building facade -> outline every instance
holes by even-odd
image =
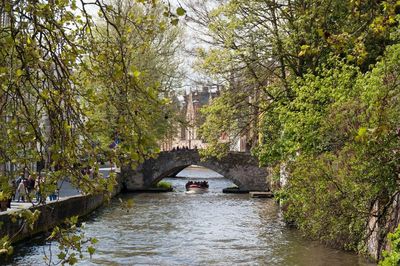
[[[219,96],[224,86],[216,85],[208,85],[200,88],[192,89],[181,98],[180,107],[181,117],[184,118],[184,122],[178,125],[177,135],[164,142],[161,146],[162,150],[168,150],[182,148],[194,149],[195,148],[204,148],[208,145],[200,138],[199,129],[205,120],[201,113],[201,108],[212,103],[213,99]],[[246,136],[234,137],[228,133],[224,133],[220,137],[221,142],[231,142],[231,151],[246,151]]]
[[[204,119],[201,114],[200,109],[205,106],[211,103],[213,99],[219,96],[222,87],[217,85],[211,86],[204,86],[200,89],[192,89],[184,95],[181,104],[181,115],[185,121],[179,126],[178,135],[174,139],[173,143],[172,148],[187,148],[191,149],[196,148],[204,148],[207,144],[199,137],[199,128],[204,121]]]

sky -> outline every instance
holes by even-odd
[[[199,86],[198,81],[203,81],[207,80],[199,73],[192,67],[195,61],[195,57],[192,53],[188,53],[194,51],[196,47],[208,47],[204,44],[200,42],[198,37],[205,37],[200,35],[205,29],[199,29],[197,25],[189,22],[188,19],[182,18],[180,24],[184,29],[184,40],[183,42],[184,46],[180,50],[182,51],[179,56],[182,63],[182,68],[185,74],[185,77],[183,77],[182,84],[181,88],[177,88],[178,91],[190,91],[190,89],[194,89]],[[175,11],[177,7],[182,6],[187,12],[186,18],[187,17],[193,16],[190,10],[185,3],[192,3],[197,0],[164,0],[162,1],[171,5],[173,11]],[[86,8],[95,19],[97,17],[98,9],[95,5],[91,5]],[[204,3],[208,3],[211,1],[207,0],[208,1],[200,1]]]
[[[192,53],[185,53],[184,56],[185,60],[184,67],[187,71],[186,84],[186,89],[196,87],[198,81],[203,82],[207,82],[207,78],[202,75],[196,71],[193,67],[196,59],[193,53],[195,49],[201,47],[206,49],[210,46],[199,39],[205,39],[209,38],[203,34],[208,30],[203,28],[202,28],[194,23],[189,21],[188,17],[193,17],[194,15],[188,7],[186,3],[190,3],[199,2],[206,6],[211,8],[214,1],[210,0],[170,0],[171,4],[180,5],[187,11],[186,19],[182,23],[185,28],[185,50],[186,50]]]

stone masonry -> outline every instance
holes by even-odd
[[[185,168],[191,165],[197,165],[202,166],[217,172],[233,182],[242,190],[261,191],[269,191],[270,185],[267,176],[267,169],[259,166],[257,160],[248,153],[238,152],[231,152],[225,157],[220,160],[214,158],[202,161],[197,150],[176,150],[178,151],[161,152],[157,158],[147,160],[134,170],[129,167],[123,167],[121,174],[123,185],[127,191],[132,191],[145,190],[150,188],[166,177],[174,176]]]

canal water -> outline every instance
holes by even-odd
[[[118,199],[113,200],[109,206],[100,209],[89,217],[83,230],[86,235],[95,237],[100,241],[96,245],[96,253],[91,259],[85,258],[77,265],[306,265],[342,265],[373,265],[362,258],[353,254],[325,247],[317,242],[307,240],[298,231],[285,226],[279,208],[273,199],[250,199],[248,194],[222,194],[222,189],[232,185],[229,180],[217,177],[215,173],[201,168],[192,168],[180,173],[179,178],[169,178],[164,180],[172,183],[176,192],[156,194],[127,194],[119,196],[124,200],[133,199],[134,205],[129,211],[123,209]],[[51,244],[39,238],[18,246],[15,254],[9,265],[43,265],[43,254]],[[191,180],[208,178],[210,188],[208,193],[200,194],[185,194],[184,184],[189,180],[183,176],[189,176]],[[53,245],[53,252],[57,252],[57,247]]]

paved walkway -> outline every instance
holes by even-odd
[[[68,197],[79,195],[81,195],[81,194],[78,189],[74,188],[68,181],[59,181],[58,186],[59,187],[60,187],[59,195],[59,199],[62,199]],[[24,202],[12,201],[11,204],[11,208],[7,208],[7,212],[9,212],[25,208],[29,208],[32,207],[32,203],[28,202]],[[104,175],[102,176],[107,178],[110,172],[111,168],[99,168],[100,172]],[[47,197],[46,201],[47,203],[51,202],[48,197]],[[33,202],[36,206],[36,201],[34,198]],[[5,212],[0,212],[0,213],[4,213]]]
[[[79,195],[80,195],[80,191],[75,188],[69,182],[65,181],[60,181],[57,186],[61,188],[59,192],[59,199],[61,199],[72,196]],[[33,206],[31,202],[19,202],[15,200],[11,202],[11,208],[7,208],[7,212],[21,209],[28,208]],[[37,205],[36,200],[34,197],[33,201],[34,205]],[[49,198],[50,197],[47,197],[46,202],[51,202]]]

